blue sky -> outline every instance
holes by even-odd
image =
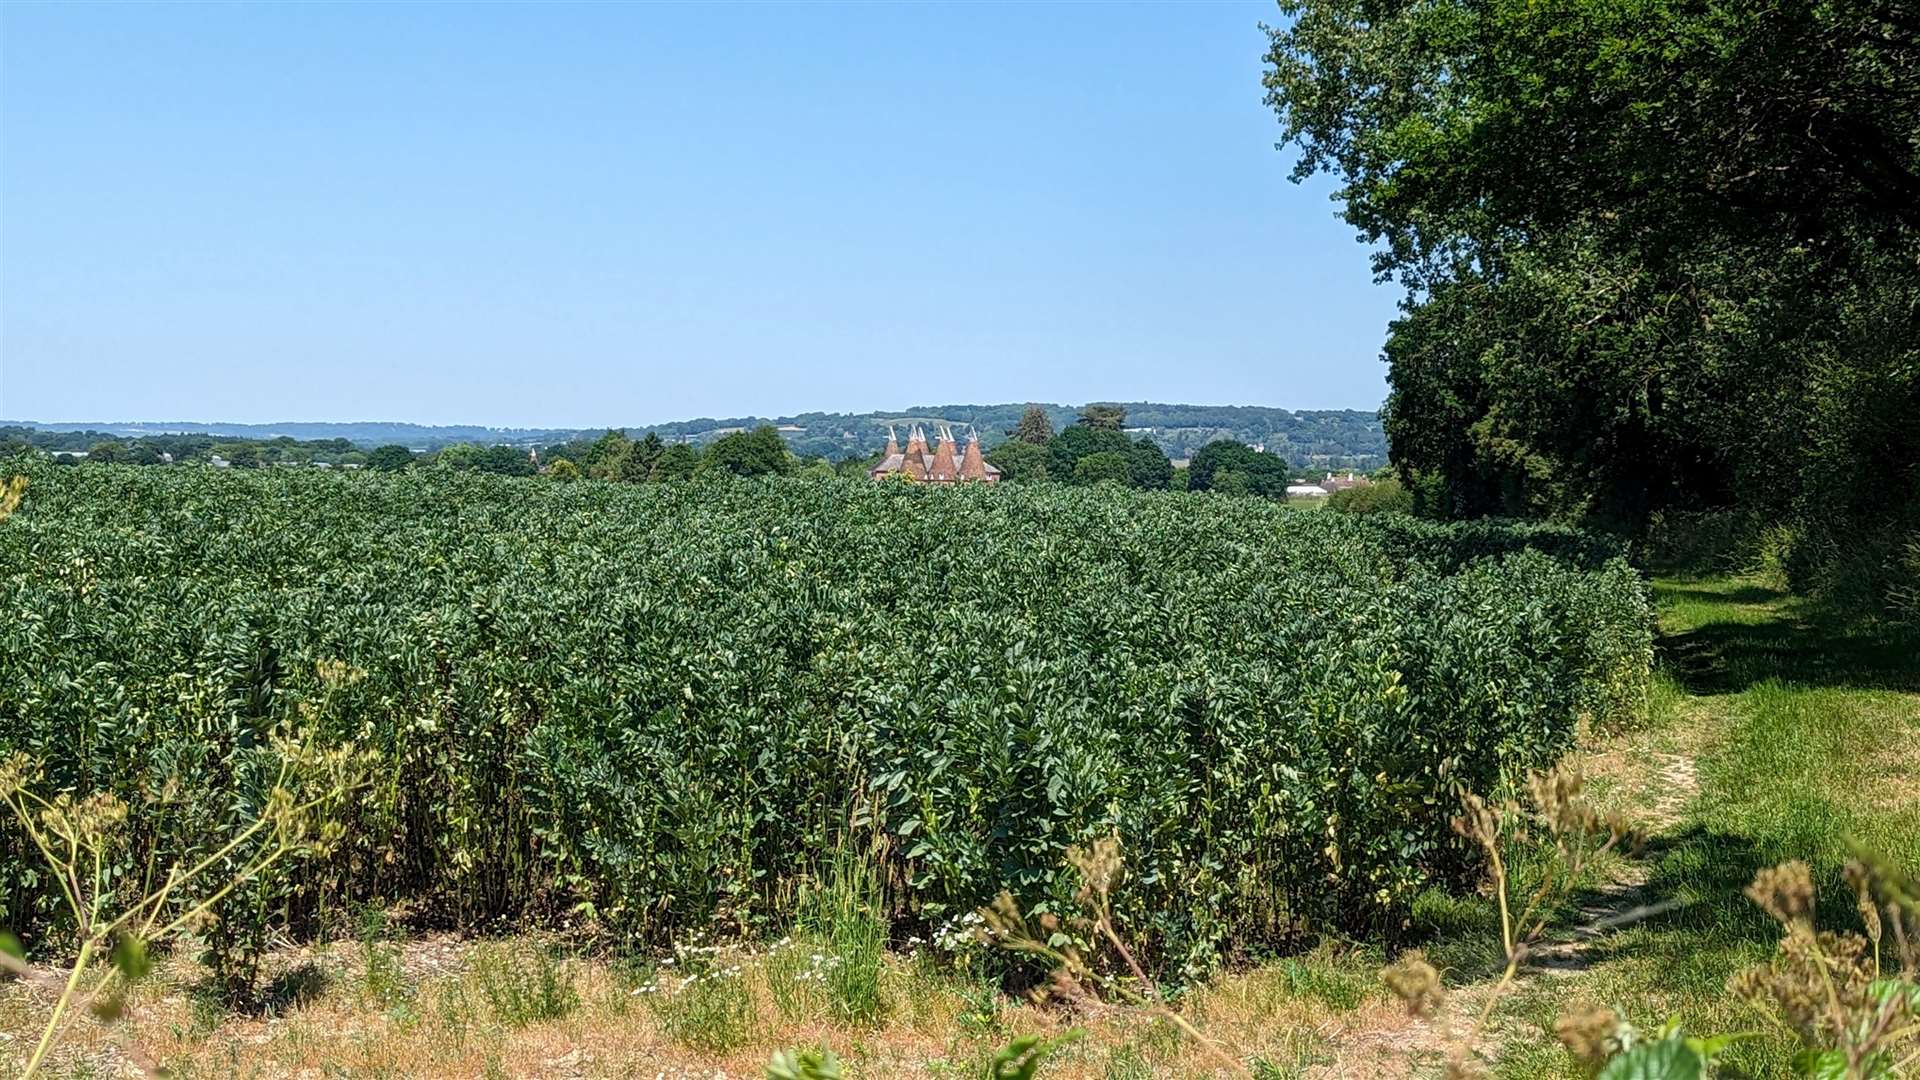
[[[393,420],[591,427],[701,416],[899,408],[920,402],[1124,399],[1371,409],[1385,394],[1378,350],[1398,292],[1371,282],[1366,249],[1338,219],[1325,180],[1294,186],[1259,82],[1268,3],[1173,5],[761,6],[342,4],[208,6],[0,5],[0,416],[49,420]]]

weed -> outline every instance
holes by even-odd
[[[523,943],[487,943],[476,948],[469,963],[468,976],[496,1022],[514,1028],[564,1017],[572,1013],[580,1001],[571,977],[547,949]]]
[[[825,952],[809,954],[814,970],[796,973],[795,980],[816,980],[825,990],[832,1017],[841,1022],[860,1025],[876,1024],[884,1014],[880,974],[886,951],[887,925],[881,911],[880,892],[873,863],[843,843],[836,851],[825,878],[802,898],[800,923],[808,937],[823,944]]]
[[[390,937],[386,912],[370,905],[361,910],[356,921],[357,935],[363,958],[362,990],[369,1000],[382,1006],[395,1006],[410,999],[413,992],[402,970],[400,950]]]
[[[726,1054],[746,1044],[755,1034],[756,1012],[753,994],[737,968],[724,967],[685,975],[644,995],[664,1034],[682,1046],[712,1054]]]
[[[788,935],[769,948],[762,965],[763,974],[776,1009],[784,1020],[791,1022],[815,1014],[823,989],[823,983],[814,976],[820,970],[818,958],[825,959],[818,941],[808,936]]]

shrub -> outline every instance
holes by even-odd
[[[1754,568],[1761,561],[1766,528],[1766,521],[1760,514],[1734,511],[1662,511],[1650,516],[1647,526],[1643,558],[1648,565],[1660,570],[1699,573],[1721,573],[1738,572]]]
[[[1388,477],[1367,484],[1335,491],[1327,499],[1327,506],[1331,509],[1352,513],[1366,514],[1391,512],[1411,514],[1414,509],[1414,498],[1412,493],[1396,479]]]
[[[0,525],[0,749],[34,754],[57,789],[108,790],[144,800],[126,832],[121,881],[230,833],[275,760],[270,735],[285,728],[370,749],[382,778],[349,815],[341,844],[220,912],[223,924],[311,931],[320,912],[355,900],[423,907],[456,924],[538,919],[575,907],[640,943],[715,924],[761,929],[793,920],[798,879],[857,815],[883,838],[883,912],[907,934],[972,910],[1006,888],[1026,904],[1065,903],[1076,888],[1060,857],[1073,844],[1118,830],[1138,872],[1114,900],[1150,962],[1170,971],[1209,964],[1225,940],[1275,945],[1308,928],[1392,928],[1421,889],[1465,866],[1442,809],[1457,783],[1486,792],[1561,755],[1582,716],[1612,722],[1632,713],[1648,677],[1651,620],[1643,587],[1612,542],[1572,530],[1487,522],[1449,527],[1398,515],[1297,514],[1267,501],[1059,486],[932,487],[792,478],[652,485],[554,484],[442,469],[377,474],[105,468],[37,469],[21,510]],[[30,934],[56,929],[53,893],[0,835],[0,922]]]

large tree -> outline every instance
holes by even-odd
[[[1038,405],[1028,405],[1023,412],[1015,428],[1008,433],[1012,439],[1024,443],[1042,446],[1046,445],[1054,435],[1052,424],[1045,409]]]
[[[1074,478],[1079,460],[1092,454],[1109,452],[1126,455],[1132,447],[1124,433],[1116,429],[1076,424],[1061,431],[1048,444],[1048,474],[1058,480],[1068,480]]]
[[[1144,435],[1135,440],[1127,453],[1128,467],[1128,483],[1134,487],[1144,489],[1166,489],[1171,485],[1173,468],[1169,457],[1152,438]]]
[[[409,448],[396,444],[389,444],[374,448],[367,456],[367,467],[374,470],[387,472],[404,470],[414,465],[414,454]]]
[[[768,425],[762,425],[750,431],[739,431],[728,434],[715,441],[701,456],[699,470],[708,473],[726,472],[738,476],[751,476],[775,474],[784,475],[794,470],[795,462],[776,429]]]
[[[1231,493],[1248,493],[1277,498],[1284,498],[1289,478],[1288,464],[1277,456],[1231,440],[1216,440],[1202,447],[1191,459],[1188,470],[1188,489],[1198,491],[1231,489]],[[1220,473],[1230,473],[1235,477],[1232,485],[1217,483]]]
[[[985,459],[1001,470],[1003,481],[1022,482],[1034,482],[1048,479],[1049,454],[1045,444],[1035,444],[1017,437],[1000,444],[985,454]]]
[[[1124,406],[1110,403],[1092,403],[1083,407],[1075,423],[1101,430],[1120,431],[1124,426],[1127,413]]]
[[[1394,459],[1428,508],[1459,514],[1535,512],[1635,528],[1657,509],[1739,506],[1799,516],[1809,552],[1837,525],[1894,551],[1920,511],[1920,314],[1920,14],[1891,0],[1698,0],[1285,0],[1286,22],[1272,31],[1266,87],[1299,158],[1296,179],[1324,170],[1338,177],[1345,218],[1375,245],[1377,272],[1406,286],[1405,310],[1385,342],[1391,389],[1385,422]]]

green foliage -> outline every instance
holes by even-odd
[[[795,461],[777,432],[772,426],[763,425],[748,432],[737,432],[726,435],[716,441],[701,454],[698,469],[701,473],[727,473],[738,476],[784,475],[793,471]]]
[[[528,451],[505,445],[480,446],[475,444],[457,444],[442,449],[434,457],[434,464],[446,469],[486,473],[509,476],[526,476],[534,473],[535,467]],[[239,461],[235,458],[234,467],[239,467]]]
[[[1100,430],[1119,431],[1125,426],[1127,412],[1124,406],[1108,403],[1094,403],[1086,406],[1082,409],[1076,423],[1080,425]]]
[[[709,1053],[724,1054],[737,1049],[752,1039],[758,1021],[752,992],[736,970],[702,968],[689,972],[646,998],[663,1032],[677,1044]]]
[[[1077,886],[1061,855],[1090,836],[1120,833],[1134,869],[1114,903],[1157,970],[1208,965],[1224,943],[1280,943],[1306,927],[1391,927],[1421,889],[1464,865],[1447,823],[1455,784],[1487,790],[1562,753],[1582,716],[1613,721],[1640,708],[1651,650],[1644,588],[1610,543],[1565,529],[1294,512],[1263,501],[1055,486],[949,489],[793,478],[720,484],[551,484],[436,469],[389,474],[36,467],[26,500],[0,532],[0,750],[33,752],[58,790],[103,788],[144,800],[108,870],[119,879],[203,848],[265,794],[269,734],[283,724],[369,749],[383,778],[356,808],[335,851],[274,878],[220,913],[225,926],[309,931],[347,899],[417,905],[470,928],[583,904],[607,927],[645,941],[712,924],[775,927],[794,917],[797,876],[856,816],[883,839],[884,912],[919,928],[967,913],[1007,888],[1026,905],[1068,902]],[[47,928],[56,898],[10,834],[0,846],[0,925]]]
[[[414,463],[414,454],[407,447],[395,444],[379,446],[367,453],[367,467],[376,471],[387,472],[399,471],[412,467]]]
[[[1120,430],[1083,425],[1065,428],[1048,443],[1048,474],[1056,480],[1075,479],[1078,463],[1084,458],[1096,454],[1105,453],[1117,455],[1121,460],[1123,468],[1120,478],[1124,479],[1127,456],[1133,445]]]
[[[842,1023],[869,1025],[881,1020],[885,1010],[880,980],[889,930],[882,907],[883,899],[873,864],[843,846],[836,851],[825,880],[803,894],[799,925],[806,937],[825,946],[825,961],[812,974],[824,984],[832,1017]]]
[[[545,473],[550,479],[560,482],[571,482],[580,479],[582,474],[579,468],[571,461],[563,457],[552,460],[546,468]]]
[[[1373,481],[1369,484],[1337,490],[1327,497],[1327,508],[1350,513],[1412,513],[1414,509],[1414,498],[1412,493],[1396,479],[1390,477]]]
[[[784,1050],[775,1054],[766,1071],[767,1080],[842,1080],[845,1074],[837,1056],[827,1049],[808,1049],[804,1050]]]
[[[1000,444],[984,454],[985,460],[1002,470],[1002,482],[1032,482],[1048,480],[1050,455],[1044,443],[1037,444],[1021,439],[1014,439]]]
[[[675,443],[668,446],[661,452],[650,473],[650,479],[656,482],[669,482],[686,479],[692,476],[699,465],[700,455],[694,447],[684,443]]]
[[[1054,437],[1054,428],[1045,409],[1037,405],[1029,405],[1023,412],[1016,427],[1008,433],[1013,441],[1036,446],[1044,446]]]
[[[1391,390],[1384,417],[1395,463],[1411,478],[1423,510],[1452,515],[1541,515],[1639,532],[1654,512],[1732,509],[1795,522],[1789,568],[1797,587],[1876,607],[1901,586],[1902,554],[1920,525],[1920,247],[1920,39],[1905,9],[1875,0],[1770,5],[1716,0],[1681,5],[1603,0],[1439,0],[1433,3],[1288,0],[1272,37],[1266,86],[1299,158],[1295,177],[1334,172],[1347,219],[1375,247],[1377,271],[1408,286],[1407,304],[1384,344]]]
[[[1101,451],[1079,458],[1074,467],[1073,474],[1074,482],[1082,485],[1099,483],[1104,481],[1125,485],[1130,478],[1130,459],[1127,453],[1115,451]]]
[[[990,1064],[988,1076],[992,1080],[1034,1080],[1043,1064],[1061,1047],[1082,1037],[1082,1031],[1075,1029],[1050,1040],[1034,1034],[1020,1037],[996,1053]]]
[[[363,961],[363,989],[369,1000],[382,1006],[398,1004],[410,996],[411,991],[402,969],[400,950],[391,937],[386,914],[378,908],[369,906],[360,911],[357,928]]]
[[[1165,452],[1149,437],[1141,436],[1133,444],[1127,455],[1128,469],[1127,482],[1133,487],[1145,490],[1165,490],[1171,486],[1173,467]]]
[[[1201,448],[1189,462],[1189,491],[1207,491],[1216,489],[1215,478],[1217,472],[1231,472],[1239,478],[1231,483],[1234,490],[1222,492],[1230,494],[1250,494],[1279,499],[1284,498],[1289,478],[1289,469],[1286,462],[1278,456],[1258,451],[1247,445],[1226,440],[1216,440]]]
[[[1254,493],[1250,475],[1243,471],[1223,468],[1215,470],[1209,478],[1207,490],[1221,495],[1238,496],[1250,495]]]

